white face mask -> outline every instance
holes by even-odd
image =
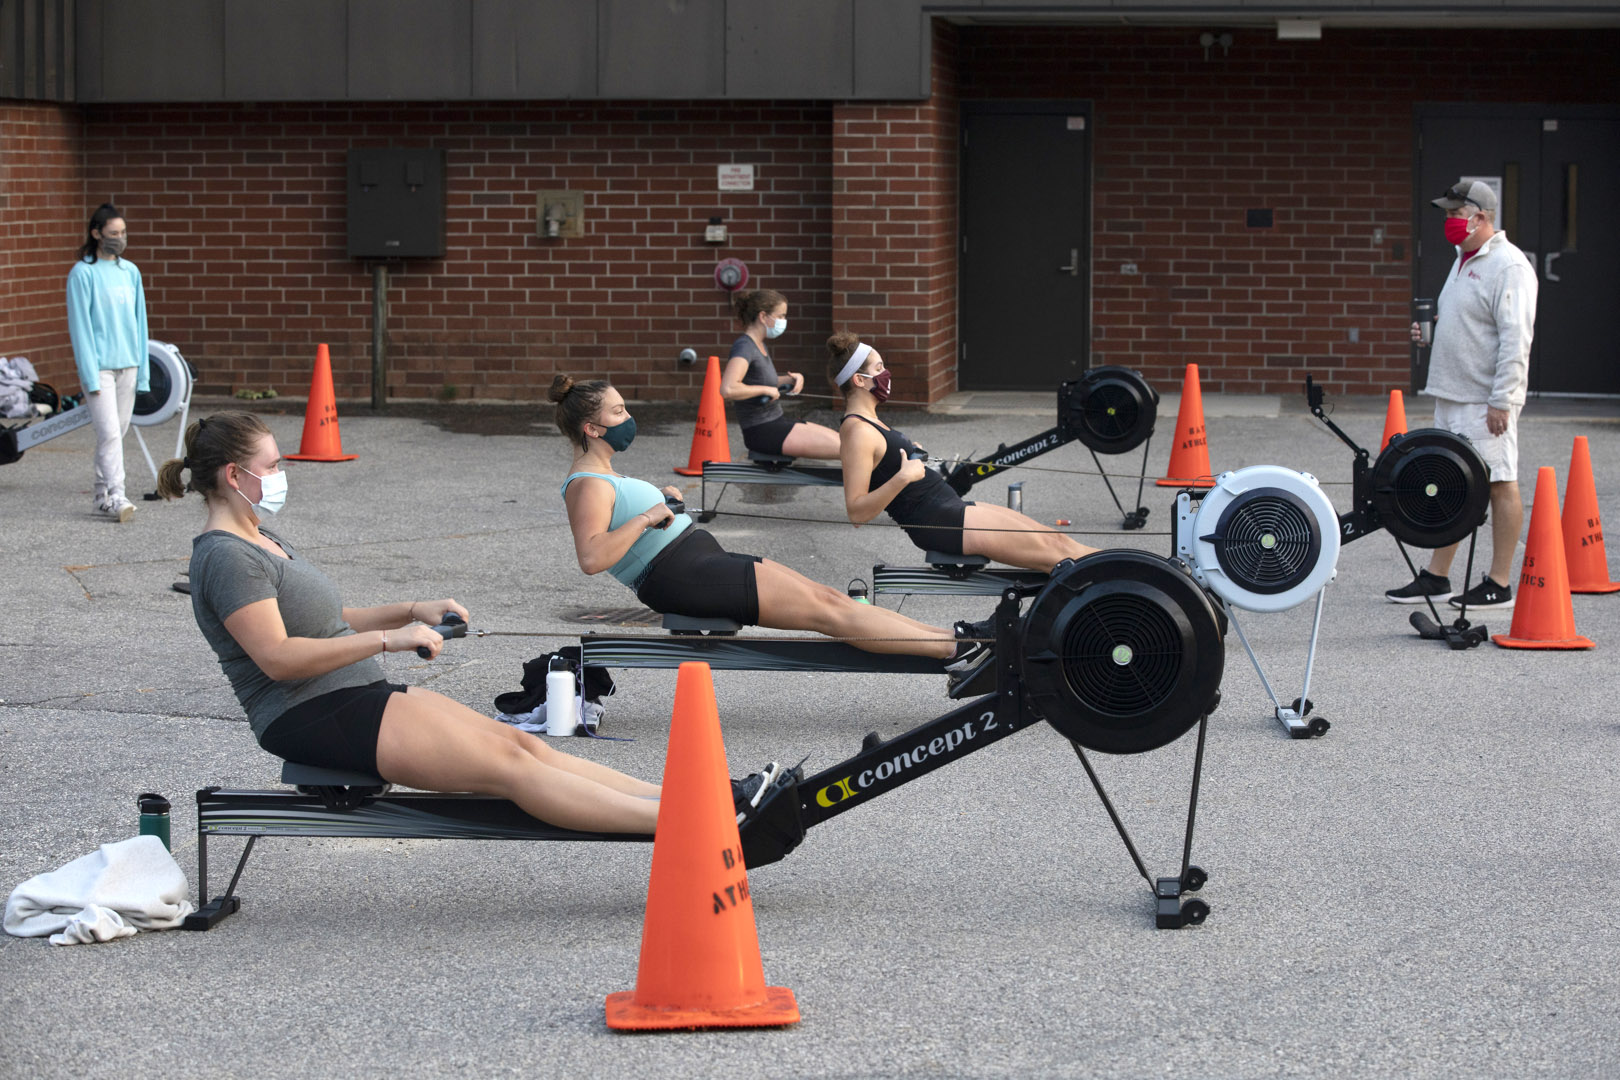
[[[781,335],[785,330],[787,326],[787,321],[785,317],[776,319],[773,323],[766,331],[767,338],[773,339]]]
[[[287,474],[280,472],[261,476],[242,469],[249,475],[261,480],[261,500],[256,503],[249,502],[257,510],[277,514],[284,506],[287,498],[288,484]],[[237,493],[242,494],[239,488]],[[248,498],[243,494],[244,499]]]

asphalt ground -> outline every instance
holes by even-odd
[[[0,936],[0,1076],[434,1076],[1612,1076],[1620,1074],[1620,918],[1617,913],[1620,595],[1573,597],[1577,627],[1598,643],[1586,652],[1464,651],[1420,640],[1381,592],[1408,577],[1387,532],[1345,546],[1328,596],[1311,696],[1334,727],[1320,740],[1287,739],[1234,635],[1228,642],[1222,704],[1211,722],[1194,860],[1209,871],[1207,923],[1177,932],[1153,930],[1151,899],[1064,739],[1043,723],[817,828],[788,860],[750,874],[767,981],[795,990],[804,1020],[788,1030],[623,1036],[604,1028],[603,997],[634,986],[650,848],[635,845],[359,840],[261,840],[240,886],[243,910],[209,934],[166,932],[77,949]],[[0,471],[0,554],[6,585],[0,661],[0,884],[10,887],[136,831],[136,794],[158,790],[174,801],[175,857],[195,875],[194,790],[206,785],[275,786],[279,763],[257,748],[176,582],[203,514],[199,500],[142,504],[134,524],[118,526],[90,510],[91,434],[85,429],[45,444]],[[489,630],[570,633],[578,613],[633,606],[617,582],[577,571],[557,487],[569,454],[546,409],[460,407],[342,415],[348,464],[290,463],[290,503],[275,524],[336,580],[350,604],[456,595]],[[948,709],[942,677],[720,672],[716,682],[729,759],[737,776],[772,758],[824,767],[853,753],[868,730],[893,736]],[[1204,399],[1214,469],[1276,463],[1318,475],[1340,509],[1348,508],[1351,453],[1292,399]],[[898,530],[721,516],[709,527],[727,547],[773,557],[835,586],[916,554]],[[1175,873],[1192,759],[1191,737],[1148,755],[1099,758],[1098,767],[1153,871]],[[1612,403],[1532,403],[1521,420],[1525,501],[1538,464],[1566,472],[1573,435],[1589,435],[1602,510],[1620,517],[1620,417]],[[1065,516],[1093,542],[1168,552],[1167,536],[1124,533],[1086,452],[1070,445],[1023,469],[1025,511],[1046,522]],[[453,641],[436,663],[390,655],[389,677],[434,688],[484,711],[555,638]],[[604,727],[627,742],[572,740],[567,748],[646,778],[660,776],[675,673],[624,671]],[[935,452],[987,451],[1050,426],[1051,402],[998,399],[896,420]],[[1310,621],[1308,609],[1244,617],[1244,628],[1283,697],[1298,693]],[[638,408],[642,431],[623,469],[663,484],[689,453],[688,408]],[[726,495],[731,510],[840,522],[836,490],[749,488]],[[1380,438],[1383,404],[1341,399],[1335,417],[1366,445]],[[904,610],[937,622],[987,613],[990,602],[913,598]],[[268,417],[285,453],[296,448],[303,418],[285,403]],[[1167,527],[1173,492],[1148,486],[1149,534]],[[1165,469],[1175,406],[1165,403],[1149,476]],[[152,487],[132,435],[127,452],[133,493]],[[228,874],[238,842],[219,840],[213,873]],[[1104,460],[1115,472],[1134,472],[1133,455]],[[173,447],[173,424],[148,433]],[[1004,499],[1001,481],[974,493]]]

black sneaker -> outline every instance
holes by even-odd
[[[995,635],[993,621],[974,623],[963,620],[954,623],[954,630],[957,641],[956,651],[944,661],[945,672],[954,674],[968,671],[976,667],[990,653]]]
[[[766,793],[782,773],[782,767],[777,762],[771,762],[758,772],[753,773],[741,780],[735,780],[731,782],[739,827],[743,825],[747,819],[756,812]]]
[[[1388,601],[1399,604],[1421,604],[1426,598],[1435,602],[1443,601],[1451,597],[1453,593],[1448,579],[1432,573],[1425,569],[1420,571],[1413,581],[1403,587],[1386,591],[1385,596]]]
[[[1512,608],[1515,604],[1511,587],[1498,584],[1486,574],[1480,584],[1451,598],[1450,603],[1453,607],[1470,609],[1499,609]]]

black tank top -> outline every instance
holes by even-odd
[[[932,523],[931,519],[939,508],[953,506],[962,500],[936,469],[928,468],[922,478],[905,486],[887,506],[886,511],[893,520],[902,525],[924,525]],[[902,462],[913,452],[920,452],[920,448],[899,430],[882,426],[859,414],[846,414],[843,419],[856,418],[868,423],[883,435],[886,446],[885,454],[871,472],[870,488],[875,490],[897,475]]]

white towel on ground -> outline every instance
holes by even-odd
[[[49,937],[49,943],[53,945],[67,945],[102,942],[135,935],[138,930],[124,921],[117,911],[98,905],[92,904],[70,918],[64,930]]]
[[[45,936],[65,931],[77,920],[92,931],[98,922],[92,907],[108,908],[134,929],[167,929],[178,925],[195,907],[187,898],[189,887],[184,873],[157,836],[144,835],[105,845],[55,871],[38,875],[15,887],[7,902],[2,926],[7,933],[21,937]]]

